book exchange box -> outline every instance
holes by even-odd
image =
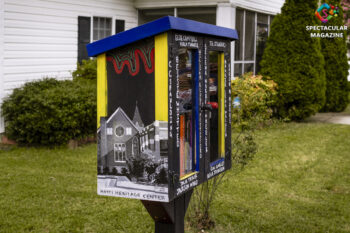
[[[168,202],[207,180],[231,168],[231,120],[230,55],[231,41],[238,38],[235,30],[189,20],[168,16],[92,43],[87,46],[89,56],[97,56],[97,81],[98,161],[97,165],[98,181],[98,194],[163,202]]]

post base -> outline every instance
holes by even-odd
[[[186,193],[176,198],[172,201],[168,203],[155,202],[151,201],[141,201],[155,222],[155,233],[184,233],[184,220],[185,214],[187,210],[193,190],[191,190]]]

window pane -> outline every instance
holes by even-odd
[[[177,8],[177,13],[179,18],[180,17],[188,19],[206,23],[213,24],[215,25],[216,23],[216,8],[212,7],[189,7],[185,8]]]
[[[112,27],[111,18],[106,18],[105,21],[105,29],[107,29],[111,30]]]
[[[104,28],[105,24],[105,18],[100,18],[99,27],[99,28],[104,29],[105,27]]]
[[[98,29],[98,25],[99,19],[98,17],[94,17],[93,20],[93,27],[94,29]]]
[[[106,29],[105,34],[106,32],[105,36],[108,37],[106,36],[111,36],[112,34],[112,33],[111,29]]]
[[[218,104],[218,109],[211,109],[210,124],[209,142],[210,148],[210,162],[213,162],[220,158],[224,157],[225,151],[225,146],[224,148],[225,141],[224,136],[225,132],[224,126],[224,122],[218,120],[224,118],[224,90],[224,74],[223,53],[215,51],[210,51],[209,54],[210,65],[209,66],[210,71],[209,84],[209,102],[213,102]]]
[[[104,33],[102,29],[100,28],[99,27],[98,34],[98,39],[102,39],[104,37]]]
[[[237,9],[236,12],[236,29],[238,34],[239,40],[235,42],[235,59],[236,61],[243,60],[243,23],[243,15],[244,11],[239,9]]]
[[[260,23],[264,24],[268,24],[268,15],[258,13],[257,16],[257,21],[258,25]]]
[[[194,101],[193,96],[192,90],[194,86],[192,61],[193,55],[192,50],[186,49],[179,49],[179,90],[180,112],[179,120],[180,128],[180,177],[184,176],[184,175],[193,171],[193,167],[192,166],[195,153],[195,130],[194,126],[195,120],[192,116],[193,108],[192,110],[192,105]]]
[[[93,38],[94,42],[96,40],[102,39],[112,34],[112,20],[111,18],[95,17],[93,19]]]
[[[266,43],[268,36],[268,24],[263,24],[259,23],[257,26],[256,45],[256,73],[258,73],[259,72],[261,68],[260,66],[260,62],[262,59],[263,54]]]
[[[245,26],[245,45],[244,60],[254,60],[254,47],[255,27],[255,14],[254,12],[246,11]]]
[[[241,76],[242,74],[242,64],[234,64],[234,76],[237,77]]]
[[[254,70],[254,63],[246,63],[248,64],[244,64],[244,73],[253,72]]]
[[[94,42],[96,40],[98,40],[98,31],[99,30],[95,29],[93,31],[93,38]]]
[[[174,14],[174,8],[164,8],[162,9],[156,9],[138,10],[138,25],[141,25],[146,23],[157,19],[166,16],[173,16]]]

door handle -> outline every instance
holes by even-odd
[[[201,109],[205,111],[213,111],[214,109],[218,109],[218,103],[216,102],[207,102],[207,103],[201,106]]]

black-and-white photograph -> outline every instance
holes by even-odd
[[[134,114],[131,119],[120,107],[107,119],[102,119],[100,128],[98,132],[98,192],[102,195],[122,196],[133,197],[139,199],[147,199],[168,200],[167,174],[168,170],[167,150],[168,148],[168,122],[154,121],[152,124],[145,126],[141,118],[137,103],[136,101]],[[155,194],[160,196],[151,197],[144,194]],[[139,191],[139,195],[134,194]]]

